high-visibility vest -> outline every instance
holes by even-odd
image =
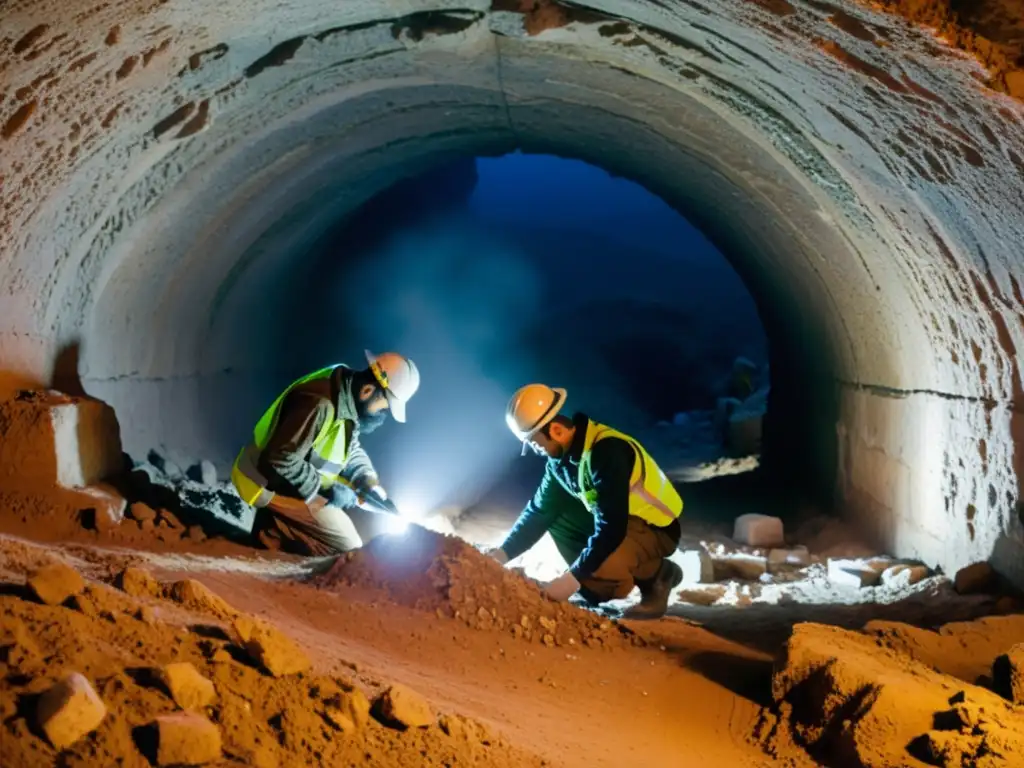
[[[614,437],[625,441],[634,449],[635,459],[630,479],[629,494],[629,514],[640,518],[657,528],[667,526],[681,515],[683,507],[682,498],[652,457],[637,441],[622,432],[589,420],[579,467],[579,498],[591,512],[597,504],[597,491],[593,485],[590,467],[591,457],[594,444],[603,439]]]
[[[266,411],[257,423],[253,433],[253,442],[242,448],[232,468],[232,481],[242,500],[253,506],[260,507],[268,505],[275,494],[266,489],[267,481],[257,469],[260,454],[277,424],[282,402],[295,388],[313,381],[329,378],[338,366],[332,366],[314,372],[297,380],[287,387]],[[350,434],[346,427],[346,420],[335,417],[321,427],[313,443],[309,460],[328,484],[334,481],[347,463],[350,444]]]

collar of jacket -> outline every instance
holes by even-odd
[[[575,430],[573,441],[568,451],[564,456],[557,460],[565,464],[578,465],[581,458],[588,428],[590,421],[589,417],[581,412],[578,412],[573,415],[572,419]]]
[[[358,429],[358,414],[355,402],[355,396],[352,390],[353,377],[355,372],[350,368],[344,365],[339,365],[331,376],[332,397],[336,410],[336,418],[352,422]]]

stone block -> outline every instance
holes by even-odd
[[[713,559],[704,548],[677,551],[670,559],[680,566],[683,572],[683,583],[689,584],[694,583],[710,583],[714,581],[715,572]]]
[[[829,558],[828,563],[828,580],[835,585],[859,588],[864,587],[877,586],[880,582],[882,573],[888,565],[887,561]]]
[[[72,397],[51,391],[33,391],[23,393],[0,404],[0,490],[29,491],[50,487],[81,488],[97,484],[120,473],[124,468],[119,427],[113,409],[101,401],[86,397]]]
[[[127,506],[127,501],[117,489],[107,483],[102,483],[86,487],[76,490],[80,497],[80,507],[79,514],[85,527],[93,530],[102,531],[109,530],[119,525],[124,519]]]
[[[779,547],[784,546],[784,531],[781,519],[765,515],[752,513],[739,516],[735,519],[733,539],[741,544],[758,547]]]
[[[164,715],[156,718],[154,725],[157,733],[157,766],[186,765],[201,765],[220,759],[222,752],[222,744],[221,735],[216,725],[201,715],[189,712]]]
[[[396,684],[387,689],[378,700],[379,714],[383,720],[409,728],[430,726],[434,723],[435,717],[428,702],[420,695],[402,685]]]
[[[365,695],[358,688],[351,691],[342,693],[325,702],[325,716],[340,730],[345,733],[350,733],[364,728],[369,721],[371,706]]]
[[[996,586],[996,574],[989,562],[979,562],[966,567],[957,572],[954,581],[955,590],[961,594],[970,594],[989,592]]]
[[[234,621],[234,628],[246,653],[257,663],[273,676],[277,677],[300,673],[308,669],[311,663],[307,655],[291,639],[269,624],[243,615]]]
[[[993,664],[992,672],[993,690],[997,693],[1015,704],[1024,705],[1024,644],[1019,644],[1012,647],[1009,652],[996,658]]]
[[[130,505],[129,515],[134,519],[141,523],[147,521],[155,522],[157,516],[157,512],[145,503],[141,502],[136,502]]]
[[[768,568],[769,572],[806,567],[811,564],[811,556],[806,546],[798,546],[791,548],[775,548],[770,550],[767,557]]]
[[[767,558],[748,554],[737,553],[729,556],[713,559],[714,581],[732,580],[751,581],[759,581],[764,576],[768,569]]]
[[[217,696],[213,683],[198,672],[192,664],[187,662],[179,662],[165,665],[158,673],[159,678],[177,705],[183,709],[201,709],[211,704]]]
[[[882,585],[893,588],[907,587],[915,584],[928,577],[931,571],[927,566],[919,565],[897,564],[887,567],[881,574],[881,581]]]
[[[208,460],[203,460],[198,463],[190,466],[185,475],[192,481],[211,486],[216,486],[218,481],[217,471],[213,463]]]
[[[69,597],[80,594],[85,589],[85,582],[81,575],[75,569],[64,563],[53,563],[39,569],[28,578],[28,585],[40,601],[48,605],[60,605]]]
[[[36,719],[38,725],[55,749],[60,750],[66,749],[98,727],[106,715],[106,707],[87,679],[79,673],[72,673],[40,695],[36,709]]]
[[[128,566],[118,575],[117,582],[118,587],[126,593],[135,597],[158,597],[161,590],[159,582],[147,571],[133,566]]]

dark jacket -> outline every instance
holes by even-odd
[[[312,445],[321,428],[335,417],[346,420],[345,428],[350,440],[348,462],[340,474],[358,488],[369,487],[377,482],[376,472],[370,459],[359,442],[358,417],[352,387],[353,370],[340,365],[330,377],[306,383],[289,393],[282,403],[277,423],[258,460],[258,468],[267,480],[268,491],[308,501],[316,495],[321,485],[320,475],[309,460]]]
[[[577,412],[572,419],[576,430],[573,442],[567,454],[558,459],[548,459],[543,478],[532,500],[527,504],[501,547],[511,560],[532,547],[546,532],[550,532],[563,557],[570,563],[570,570],[580,582],[588,578],[625,539],[629,515],[629,484],[637,455],[631,445],[621,438],[609,437],[594,443],[591,454],[591,474],[597,494],[597,503],[592,514],[579,499],[579,465],[589,420],[586,415]]]

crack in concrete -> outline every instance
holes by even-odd
[[[923,395],[937,397],[945,400],[975,403],[981,404],[990,409],[1001,405],[1016,413],[1024,413],[1024,403],[1018,403],[1012,400],[1006,400],[988,397],[957,394],[928,389],[904,389],[883,385],[849,381],[835,379],[837,384],[858,391],[864,391],[884,397],[895,399],[901,399],[916,395]]]

